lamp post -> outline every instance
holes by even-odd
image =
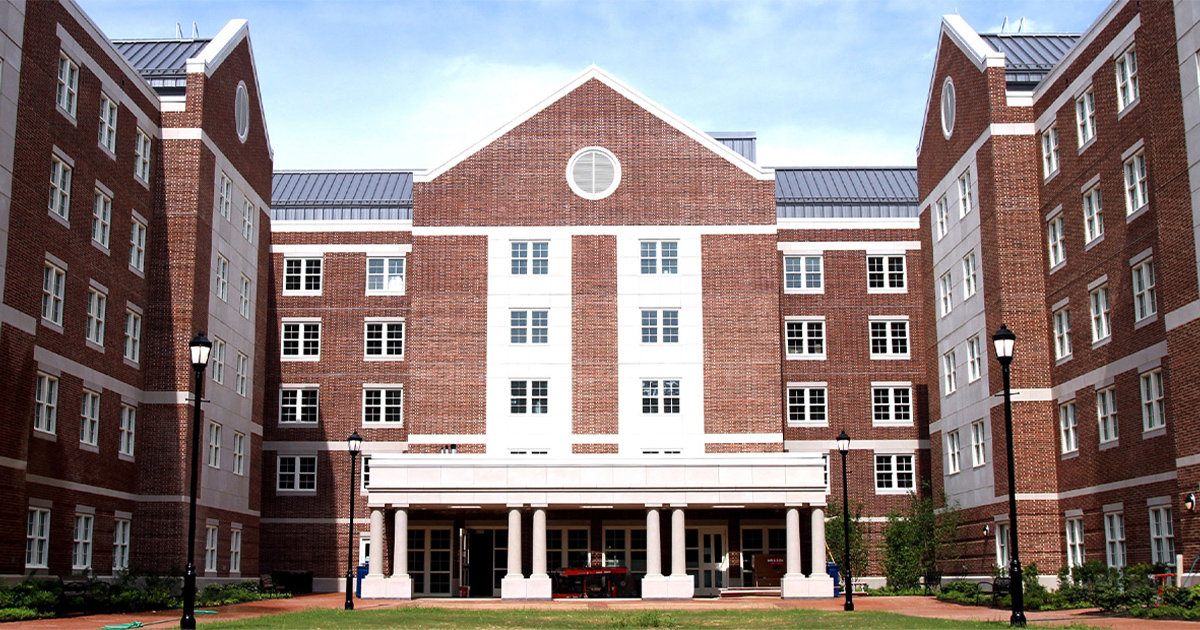
[[[844,611],[854,611],[852,588],[850,540],[850,520],[848,502],[847,463],[847,456],[850,449],[850,437],[842,430],[837,438],[838,449],[842,456],[843,506],[844,552],[845,565],[844,570],[845,598]]]
[[[351,457],[350,480],[350,514],[349,539],[347,555],[346,590],[345,610],[354,610],[353,595],[353,580],[354,566],[353,562],[354,530],[353,524],[354,514],[354,498],[356,493],[355,482],[355,468],[357,457],[361,449],[362,439],[356,430],[347,438],[348,449]],[[374,553],[380,553],[377,549]]]
[[[1019,558],[1013,436],[1013,427],[1011,403],[1010,365],[1012,361],[1016,335],[1003,324],[992,338],[997,358],[1002,368],[1004,395],[1004,408],[1008,471],[1008,482],[1010,553],[1010,566],[1009,570],[1012,610],[1010,626],[1026,627],[1026,617],[1024,611],[1022,569]]]
[[[198,489],[198,465],[201,430],[200,426],[202,394],[204,375],[209,359],[212,343],[206,336],[204,331],[200,331],[189,344],[191,364],[195,375],[195,388],[193,400],[193,412],[189,518],[187,545],[187,562],[185,570],[183,591],[184,609],[180,624],[181,630],[192,630],[196,629],[195,608],[196,586],[196,569],[194,559],[196,531],[196,509]]]

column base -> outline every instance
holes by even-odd
[[[677,600],[692,599],[694,595],[694,582],[691,575],[677,576],[648,575],[642,578],[642,600]]]
[[[528,585],[528,580],[522,576],[506,576],[502,578],[501,589],[501,600],[525,600],[530,599]]]
[[[808,577],[798,574],[786,574],[781,581],[781,595],[783,599],[797,599],[830,598],[834,597],[834,583],[833,578],[827,575],[815,575]]]
[[[406,575],[389,577],[369,575],[362,580],[362,599],[412,599],[412,578]]]
[[[536,575],[536,574],[526,579],[526,599],[531,600],[552,600],[552,579],[546,574]]]

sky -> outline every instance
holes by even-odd
[[[448,160],[550,95],[593,63],[703,131],[753,131],[758,133],[758,162],[765,166],[914,166],[942,14],[959,13],[978,32],[998,32],[1007,17],[1010,33],[1024,16],[1024,32],[1083,32],[1111,0],[888,0],[706,1],[566,0],[473,2],[446,0],[391,2],[380,0],[263,1],[77,0],[109,38],[174,38],[177,24],[188,37],[194,22],[201,37],[212,37],[232,18],[248,19],[276,169],[431,169]]]

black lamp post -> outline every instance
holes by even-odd
[[[843,500],[844,560],[844,570],[845,598],[844,611],[854,611],[852,587],[850,540],[850,520],[848,502],[847,463],[847,456],[850,449],[850,438],[843,430],[837,438],[838,449],[842,456]]]
[[[362,439],[356,430],[347,439],[348,448],[351,458],[350,481],[350,514],[349,539],[347,556],[346,591],[345,610],[354,610],[353,593],[353,575],[355,567],[353,563],[354,531],[353,523],[354,519],[354,498],[356,493],[355,480],[355,468],[357,457],[361,449]]]
[[[180,624],[181,630],[192,630],[196,629],[195,608],[196,586],[196,569],[194,559],[196,531],[196,509],[198,489],[198,468],[201,428],[201,407],[204,373],[207,367],[212,343],[201,330],[190,343],[190,360],[195,376],[195,388],[193,400],[193,416],[189,519],[187,546],[187,564],[185,570],[183,593],[184,609]]]
[[[1004,394],[1004,413],[1005,419],[1008,474],[1010,557],[1010,566],[1009,570],[1012,610],[1010,626],[1026,627],[1026,617],[1024,611],[1022,569],[1019,558],[1013,434],[1013,427],[1011,403],[1010,367],[1014,352],[1016,335],[1003,324],[992,337],[998,361],[1002,367]]]

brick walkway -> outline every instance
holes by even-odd
[[[407,606],[492,610],[511,608],[573,610],[733,610],[802,608],[820,610],[841,610],[844,602],[840,599],[782,601],[772,597],[748,597],[722,600],[703,599],[671,602],[646,602],[639,600],[560,600],[536,603],[478,599],[423,599],[411,601],[381,600],[356,600],[356,609],[361,610]],[[1009,611],[958,605],[939,601],[930,597],[878,597],[860,596],[855,599],[856,610],[889,612],[921,617],[966,620],[1008,621]],[[1028,622],[1035,626],[1080,624],[1122,630],[1168,630],[1179,629],[1200,630],[1200,623],[1184,621],[1165,621],[1106,616],[1094,609],[1027,613]],[[328,593],[204,609],[219,611],[218,615],[196,615],[200,625],[219,619],[226,621],[315,608],[341,609],[344,604],[344,594]],[[84,630],[98,630],[103,626],[139,621],[155,630],[178,628],[179,610],[170,611],[86,616],[11,624],[5,624],[5,628]]]

